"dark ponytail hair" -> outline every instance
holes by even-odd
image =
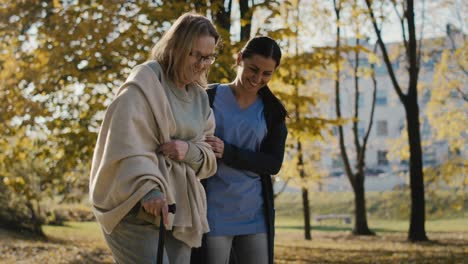
[[[279,46],[276,41],[269,37],[263,36],[259,36],[253,38],[249,40],[241,51],[242,59],[250,58],[255,55],[259,55],[268,58],[272,58],[276,63],[275,67],[278,67],[280,64],[282,54]],[[287,111],[284,106],[279,99],[275,96],[267,85],[264,85],[258,92],[262,99],[264,104],[264,108],[266,113],[266,117],[272,119],[270,123],[284,122],[288,115]]]

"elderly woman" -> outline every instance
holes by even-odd
[[[189,263],[191,248],[200,246],[202,235],[209,230],[206,215],[206,200],[204,190],[199,180],[213,175],[217,171],[216,158],[209,144],[204,141],[207,136],[212,136],[214,132],[214,118],[205,91],[207,70],[214,61],[215,57],[214,52],[220,38],[214,26],[206,17],[195,14],[184,14],[178,19],[153,48],[150,61],[135,67],[126,81],[119,89],[115,98],[108,108],[99,134],[92,163],[90,182],[90,198],[96,218],[103,230],[104,236],[115,260],[119,263],[155,263],[158,244],[158,229],[159,217],[163,217],[164,224],[169,230],[166,234],[166,262],[175,263]],[[177,204],[177,212],[173,215],[168,213],[168,204]]]

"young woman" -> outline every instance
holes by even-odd
[[[216,175],[204,181],[206,189],[210,230],[206,237],[206,263],[211,264],[228,263],[231,256],[239,263],[246,264],[251,263],[260,264],[273,262],[274,211],[271,175],[278,172],[282,164],[287,134],[285,120],[287,113],[283,105],[273,94],[267,85],[280,63],[282,51],[273,39],[266,37],[257,37],[250,40],[238,55],[236,64],[237,68],[237,76],[232,83],[215,85],[208,92],[216,121],[215,136],[208,137],[206,141],[211,145],[216,156],[219,160]]]
[[[118,91],[115,98],[108,108],[100,130],[92,164],[90,180],[90,197],[95,215],[103,230],[105,239],[117,263],[155,263],[158,246],[158,233],[159,216],[163,217],[165,225],[169,230],[166,234],[166,263],[189,263],[191,247],[200,247],[203,233],[209,232],[206,214],[206,202],[204,190],[199,180],[214,175],[217,166],[215,154],[204,139],[214,133],[214,119],[205,91],[207,70],[214,60],[215,48],[219,40],[219,36],[213,24],[204,16],[193,14],[185,14],[178,19],[153,48],[150,61],[136,67]],[[168,204],[177,204],[177,211],[174,215],[168,214]]]

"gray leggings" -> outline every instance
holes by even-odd
[[[268,258],[267,233],[262,233],[258,234],[229,236],[206,236],[207,250],[207,264],[225,264],[229,263],[231,249],[238,263],[247,264],[264,264],[268,263]]]
[[[115,261],[119,264],[151,264],[156,263],[159,233],[158,227],[143,220],[137,219],[135,215],[129,214],[117,225],[111,234],[107,234],[103,232],[106,241],[112,252]],[[190,263],[191,248],[181,241],[173,237],[172,232],[166,232],[165,243],[165,249],[163,261],[164,264],[172,263],[177,264],[186,264]]]

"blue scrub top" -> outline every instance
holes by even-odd
[[[261,180],[259,175],[250,171],[236,169],[228,166],[219,160],[217,173],[206,180],[206,186],[208,214],[208,220],[210,227],[209,236],[239,235],[263,233],[267,232],[264,213]],[[258,151],[263,140],[267,133],[267,127],[264,117],[262,100],[259,98],[245,110],[240,108],[231,89],[228,85],[218,85],[213,107],[216,123],[215,135],[228,143],[244,149]]]

